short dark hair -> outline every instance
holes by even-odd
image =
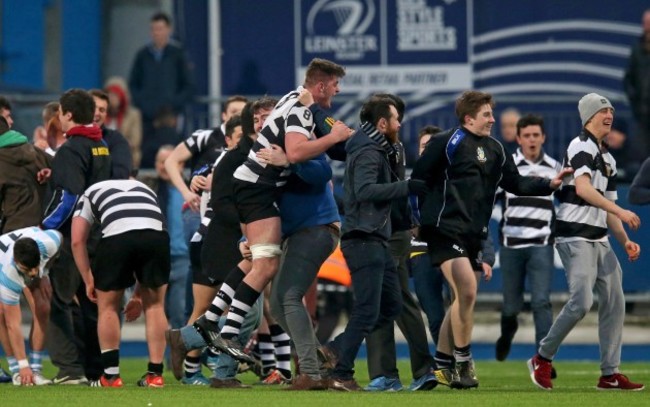
[[[305,85],[310,86],[326,80],[333,76],[339,78],[345,76],[345,68],[340,65],[328,60],[319,58],[314,58],[309,64],[306,70],[305,77]]]
[[[252,134],[255,133],[254,126],[253,108],[252,107],[256,102],[247,102],[242,111],[240,115],[240,119],[242,128],[243,136],[248,137]]]
[[[432,125],[428,125],[419,130],[418,135],[418,140],[419,140],[426,135],[430,135],[433,136],[443,131],[440,127]]]
[[[260,109],[269,110],[274,108],[278,101],[277,99],[268,96],[264,96],[252,103],[251,110],[253,114],[257,113]]]
[[[241,117],[240,115],[234,115],[226,122],[225,127],[225,136],[229,138],[232,138],[232,136],[236,127],[241,126],[242,126],[242,122]]]
[[[86,90],[75,88],[77,89],[71,89],[67,91],[60,97],[59,101],[62,113],[66,113],[70,112],[72,115],[72,120],[76,123],[81,125],[92,124],[94,117],[95,105],[93,97]]]
[[[517,129],[517,135],[519,135],[522,128],[532,125],[539,125],[541,129],[542,134],[545,134],[544,122],[542,117],[538,115],[531,114],[527,114],[519,119],[516,125]]]
[[[386,93],[380,93],[373,95],[376,96],[383,97],[387,97],[391,99],[395,102],[395,106],[398,113],[398,121],[401,123],[403,119],[406,105],[403,99],[400,97],[394,94]]]
[[[32,268],[39,266],[41,259],[40,251],[38,245],[35,240],[25,237],[17,240],[14,244],[13,252],[14,256],[14,261],[18,262],[27,267],[31,269]]]
[[[100,99],[105,101],[108,104],[110,104],[110,100],[107,92],[101,89],[93,88],[95,89],[90,89],[88,92],[91,96],[96,97]]]
[[[470,90],[472,91],[466,91],[456,100],[455,113],[461,125],[464,124],[464,119],[466,115],[474,118],[482,107],[486,104],[489,104],[494,109],[495,104],[491,94],[483,92]]]
[[[153,14],[150,20],[151,23],[155,22],[162,21],[167,24],[165,25],[171,26],[172,24],[172,20],[170,16],[166,13],[161,11],[162,12],[157,12]]]
[[[0,135],[2,135],[11,129],[5,117],[0,115]]]
[[[243,102],[247,104],[248,100],[245,96],[239,95],[234,95],[229,97],[223,102],[222,107],[222,112],[226,112],[230,104],[234,102]]]
[[[381,118],[390,119],[391,115],[390,106],[394,106],[397,109],[395,102],[392,98],[381,96],[371,96],[363,105],[360,112],[360,119],[362,123],[367,122],[376,125]]]
[[[0,110],[4,109],[7,110],[12,110],[11,104],[7,98],[3,96],[0,96]]]

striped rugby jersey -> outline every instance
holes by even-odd
[[[564,242],[580,240],[587,241],[606,241],[608,230],[606,221],[607,215],[606,211],[591,205],[577,195],[575,185],[575,178],[584,174],[589,174],[591,178],[591,185],[607,199],[614,201],[618,198],[616,188],[616,162],[603,146],[602,150],[598,145],[596,138],[585,129],[581,134],[570,142],[565,159],[564,166],[569,166],[575,170],[567,184],[566,180],[557,194],[560,204],[557,215],[556,242]]]
[[[501,202],[502,214],[503,214],[500,225],[500,239],[503,246],[511,248],[520,248],[534,246],[541,246],[553,244],[553,233],[554,214],[553,195],[543,196],[518,196],[499,189],[498,198]],[[512,156],[520,174],[524,176],[537,176],[553,179],[562,168],[559,162],[543,152],[537,162],[528,161],[519,147]]]
[[[81,216],[91,224],[99,221],[101,225],[102,237],[110,237],[131,231],[148,229],[160,231],[165,230],[164,219],[155,194],[152,190],[140,181],[132,180],[109,180],[94,184],[86,190],[76,206],[74,217]]]
[[[189,166],[192,173],[198,170],[204,166],[212,164],[216,158],[226,149],[225,136],[225,123],[219,127],[214,129],[200,129],[196,130],[189,136],[183,142],[191,154],[190,164]]]
[[[0,236],[0,301],[5,304],[10,305],[15,305],[19,304],[21,294],[26,285],[23,275],[17,270],[13,255],[13,246],[16,241],[21,238],[28,237],[32,239],[37,243],[40,253],[39,278],[47,274],[46,265],[58,252],[61,245],[62,239],[61,233],[55,230],[43,230],[37,227],[25,227],[27,228],[18,229]]]
[[[262,129],[259,133],[256,141],[250,151],[246,162],[235,171],[234,178],[244,181],[278,187],[285,185],[291,172],[289,167],[279,167],[260,162],[255,154],[261,149],[269,147],[272,143],[278,145],[285,150],[285,136],[287,132],[298,132],[310,140],[315,126],[312,114],[308,107],[303,106],[298,100],[299,94],[304,87],[300,86],[295,90],[282,97],[266,120]]]
[[[214,212],[211,203],[211,191],[203,191],[201,197],[201,221],[197,231],[195,231],[190,240],[192,242],[200,242],[207,234],[208,228],[211,221],[214,216]],[[229,150],[226,147],[216,159],[212,165],[211,172],[213,172],[221,160]],[[213,176],[217,176],[214,173]]]

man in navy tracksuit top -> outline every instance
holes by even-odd
[[[505,151],[501,143],[489,135],[495,121],[492,112],[494,103],[491,94],[467,90],[456,102],[456,114],[461,125],[432,137],[414,168],[411,178],[425,181],[430,189],[421,204],[421,233],[427,243],[433,265],[439,265],[454,294],[454,299],[443,323],[443,330],[451,324],[454,341],[454,355],[446,355],[436,351],[435,358],[439,369],[435,372],[439,382],[454,388],[469,388],[479,386],[474,371],[470,348],[474,304],[476,299],[478,279],[482,270],[481,261],[481,240],[486,238],[497,187],[521,196],[549,195],[560,186],[564,170],[552,181],[544,178],[520,176],[511,156]]]
[[[302,300],[315,279],[321,266],[337,246],[340,235],[340,219],[330,182],[332,175],[331,168],[325,157],[325,153],[311,160],[294,165],[292,173],[278,202],[282,221],[282,230],[283,240],[280,272],[274,278],[271,288],[270,302],[272,315],[289,335],[294,343],[300,366],[300,374],[294,380],[290,388],[294,390],[324,390],[328,385],[321,375],[317,354],[317,349],[320,345],[314,331],[312,322]]]
[[[111,159],[108,148],[102,139],[102,130],[93,123],[95,105],[92,95],[81,89],[73,89],[64,93],[60,99],[59,117],[67,139],[57,152],[52,165],[52,178],[54,193],[46,210],[42,224],[44,229],[57,229],[62,233],[64,238],[59,257],[49,272],[53,290],[48,338],[48,348],[52,363],[60,370],[54,380],[55,384],[79,384],[88,382],[86,376],[97,378],[102,372],[97,332],[97,316],[96,305],[90,302],[84,293],[81,277],[74,264],[70,244],[70,221],[77,201],[87,187],[97,182],[109,179],[111,174]],[[78,300],[84,327],[85,336],[82,340],[86,349],[80,349],[74,340],[75,336],[72,321],[75,294]]]

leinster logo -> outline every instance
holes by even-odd
[[[479,162],[483,163],[487,161],[487,159],[483,148],[481,147],[477,147],[477,158]]]

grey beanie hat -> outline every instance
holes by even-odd
[[[589,93],[581,98],[578,104],[578,108],[582,124],[583,127],[598,111],[604,108],[613,108],[609,100],[603,96],[595,93]]]

